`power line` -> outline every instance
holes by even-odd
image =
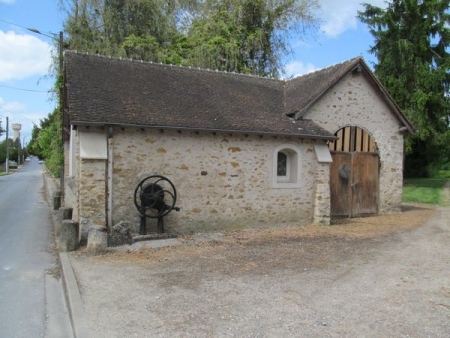
[[[46,36],[53,39],[54,37],[55,39],[54,35],[53,37],[44,33],[41,32],[33,28],[26,27],[21,25],[17,24],[1,19],[0,18],[0,22],[2,22],[18,27],[23,28],[27,30],[31,31],[38,34]],[[53,34],[55,33],[51,33],[49,34]]]
[[[45,91],[41,90],[37,90],[27,89],[15,87],[5,85],[1,85],[0,83],[0,87],[2,87],[18,90],[31,92],[48,93],[53,92],[53,90],[49,90]]]
[[[26,28],[26,27],[10,22],[2,19],[0,19],[0,21],[11,25],[23,28],[27,29]]]

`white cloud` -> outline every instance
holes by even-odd
[[[320,0],[322,8],[322,13],[323,23],[320,29],[322,30],[327,37],[336,37],[349,29],[356,29],[357,21],[356,15],[358,10],[362,10],[361,0],[348,0],[344,1],[328,0]],[[386,4],[384,0],[367,0],[363,2],[376,6],[384,8]]]
[[[296,77],[302,75],[313,72],[314,71],[318,69],[311,63],[304,64],[303,62],[298,61],[294,61],[292,62],[291,62],[285,66],[285,73],[289,79],[291,77]]]
[[[12,4],[15,3],[16,0],[0,0],[0,3],[8,4]]]
[[[29,142],[31,138],[33,126],[34,124],[39,125],[40,121],[46,114],[41,112],[33,111],[33,108],[28,108],[23,104],[19,102],[15,101],[8,101],[1,97],[0,98],[0,119],[2,122],[1,124],[4,129],[6,128],[6,116],[10,117],[9,118],[9,137],[12,137],[12,133],[13,133],[11,125],[14,123],[18,123],[21,124],[21,129],[20,133],[21,137],[21,141]],[[6,133],[4,133],[0,140],[6,139]]]
[[[7,102],[1,97],[0,98],[0,109],[4,111],[11,112],[16,112],[20,111],[24,109],[24,106],[20,103],[15,101]]]
[[[41,76],[47,74],[51,61],[51,45],[33,36],[24,34],[18,34],[12,31],[4,32],[0,30],[0,81],[15,80],[23,79],[27,77],[36,75]]]

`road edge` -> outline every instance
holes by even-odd
[[[90,334],[88,324],[87,317],[85,313],[78,286],[73,270],[68,253],[64,252],[59,252],[58,254],[63,290],[66,306],[68,312],[74,338],[89,338]],[[59,221],[57,214],[59,214],[52,210],[52,200],[53,192],[58,189],[58,183],[47,173],[43,171],[45,197],[50,207],[50,222],[51,220],[54,232],[55,227],[55,222]]]
[[[86,338],[90,337],[88,323],[87,319],[76,280],[68,254],[64,252],[59,253],[61,270],[61,274],[63,282],[63,287],[73,332],[75,338]]]

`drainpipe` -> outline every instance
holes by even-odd
[[[113,225],[112,213],[113,207],[113,127],[109,125],[107,132],[108,133],[107,138],[107,184],[107,230],[109,234]]]

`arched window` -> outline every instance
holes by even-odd
[[[290,165],[291,159],[289,155],[282,151],[279,151],[277,155],[277,177],[283,179],[289,179],[290,175]]]
[[[299,167],[300,151],[297,147],[293,145],[289,145],[285,144],[277,147],[274,152],[273,159],[273,182],[272,186],[275,188],[295,188],[299,187],[300,183],[300,169]]]

